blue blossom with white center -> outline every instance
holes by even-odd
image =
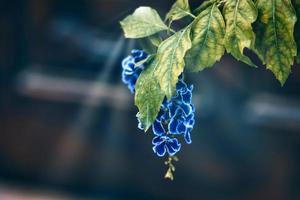
[[[122,80],[128,87],[131,93],[134,93],[135,89],[135,85],[138,78],[140,74],[144,68],[144,65],[142,65],[136,66],[137,63],[147,58],[149,56],[148,55],[145,51],[135,49],[131,51],[131,55],[127,56],[124,60],[123,58],[122,65],[123,70],[122,73]]]
[[[194,117],[194,113],[187,115],[184,112],[181,108],[176,109],[176,113],[171,119],[168,127],[171,134],[181,134],[183,135],[186,142],[186,143],[191,144],[192,142],[190,134],[194,126],[195,122]]]
[[[193,85],[186,85],[182,79],[180,79],[177,85],[176,90],[177,88],[176,94],[171,100],[168,105],[170,120],[168,127],[169,133],[183,135],[186,142],[186,143],[190,144],[192,142],[190,134],[194,126],[195,122],[194,116],[195,110],[194,106],[192,103],[192,95]]]
[[[157,155],[161,157],[165,155],[166,153],[167,152],[169,156],[173,156],[180,150],[181,146],[181,145],[176,138],[171,138],[167,136],[156,136],[152,141],[153,146],[154,144],[153,150]]]
[[[169,136],[165,130],[165,129],[162,123],[162,120],[164,120],[164,112],[160,112],[158,115],[157,119],[154,122],[152,126],[152,129],[155,136],[153,140],[152,139],[153,149],[154,153],[161,157],[165,155],[166,153],[170,156],[172,156],[174,155],[180,150],[181,146],[181,145],[177,139],[169,137]]]
[[[157,117],[152,126],[153,133],[157,136],[153,140],[153,151],[159,156],[163,156],[167,152],[171,156],[175,155],[180,149],[181,145],[175,137],[177,137],[181,135],[188,144],[192,142],[190,134],[194,126],[195,122],[194,116],[195,110],[194,106],[192,103],[192,95],[193,85],[188,85],[184,82],[181,76],[176,86],[176,95],[169,100],[169,101],[165,99],[161,105],[161,109]]]

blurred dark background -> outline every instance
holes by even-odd
[[[180,160],[176,165],[175,181],[168,181],[163,178],[166,168],[164,161],[152,153],[151,133],[145,134],[138,130],[135,115],[137,111],[133,104],[133,97],[121,82],[121,59],[138,45],[133,41],[124,39],[118,22],[141,4],[157,8],[162,17],[172,4],[172,0],[38,0],[0,0],[0,200],[91,199],[180,199],[279,200],[300,199],[300,66],[293,66],[293,72],[283,88],[270,72],[266,70],[256,56],[250,52],[246,52],[260,67],[255,69],[236,61],[227,55],[213,68],[198,74],[187,74],[187,81],[196,85],[193,98],[197,111],[197,124],[192,132],[193,144],[184,146],[178,155]],[[202,1],[194,0],[192,6],[198,5]]]

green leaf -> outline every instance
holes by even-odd
[[[192,44],[192,48],[188,51],[185,58],[186,64],[186,68],[190,71],[200,71],[207,67],[211,66],[217,61],[219,61],[223,54],[225,49],[223,44],[223,40],[225,33],[225,23],[222,15],[216,4],[213,4],[205,9],[198,15],[193,24],[191,31]]]
[[[123,29],[126,38],[141,38],[149,36],[161,31],[165,30],[169,29],[168,28],[163,22],[157,12],[153,9],[149,7],[140,7],[135,10],[133,14],[128,16],[123,20],[120,23]]]
[[[148,38],[143,38],[136,40],[138,41],[138,45],[140,49],[144,49],[142,50],[144,51],[148,54],[155,54],[157,51],[157,47],[154,46]]]
[[[164,94],[161,90],[156,78],[155,79],[154,73],[155,67],[156,69],[158,65],[158,61],[156,57],[151,63],[140,75],[137,81],[135,88],[136,91],[135,96],[135,105],[137,106],[139,110],[138,117],[143,125],[144,126],[144,130],[147,131],[150,127],[156,118],[161,106],[162,102],[164,98]]]
[[[148,38],[151,43],[156,47],[158,47],[162,41],[162,39],[157,35],[151,35],[153,36],[149,36]]]
[[[225,40],[224,42],[227,52],[233,55],[236,59],[241,61],[251,66],[256,67],[248,57],[243,54],[244,47],[250,49],[253,44],[255,39],[255,35],[252,29],[251,24],[256,20],[257,16],[257,10],[252,0],[226,0],[224,5],[223,12],[225,19],[226,23],[226,27]]]
[[[257,0],[256,4],[258,10],[259,18],[255,25],[256,38],[255,47],[257,54],[267,67],[269,69],[275,74],[276,78],[280,81],[281,85],[283,85],[287,79],[291,71],[291,65],[293,64],[294,58],[296,55],[296,45],[293,34],[294,32],[294,27],[296,20],[296,16],[290,0]]]
[[[299,65],[300,63],[300,0],[294,0],[294,5],[296,12],[297,16],[297,20],[295,34],[294,33],[296,41],[297,45],[297,55],[296,60]]]
[[[141,49],[142,49],[149,54],[156,54],[157,50],[157,48],[160,44],[162,41],[158,34],[153,34],[155,35],[152,35],[148,37],[138,39],[138,43]]]
[[[182,18],[188,15],[191,15],[190,10],[189,4],[188,0],[177,0],[173,5],[170,10],[167,14],[166,16],[166,20],[169,20],[170,22],[181,19]]]
[[[183,71],[185,63],[184,62],[184,57],[187,51],[191,48],[190,31],[190,26],[187,27],[180,31],[176,33],[161,43],[158,48],[158,52],[157,54],[160,58],[158,66],[155,71],[155,76],[156,76],[162,90],[164,92],[168,99],[170,99],[175,91],[177,80],[178,82],[178,77]]]
[[[155,56],[154,54],[151,54],[149,55],[144,59],[134,64],[136,65],[133,67],[138,67],[144,64],[146,64],[150,62]]]

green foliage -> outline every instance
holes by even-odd
[[[151,63],[140,75],[137,81],[135,89],[136,89],[135,98],[135,104],[138,108],[139,110],[138,117],[144,127],[144,130],[147,131],[155,119],[160,109],[161,104],[164,98],[164,95],[160,88],[156,78],[154,76],[154,72],[155,68],[157,68],[159,61],[157,58],[154,58]]]
[[[153,9],[149,7],[138,7],[140,8],[136,9],[132,15],[130,15],[120,22],[121,25],[124,31],[125,37],[130,38],[141,38],[145,37],[150,36],[158,32],[165,30],[169,29],[168,28],[163,22],[157,12]]]
[[[136,63],[135,62],[135,67],[138,67],[145,64],[147,65],[147,64],[151,62],[149,61],[152,61],[155,57],[155,55],[153,54],[148,56],[146,56],[148,57],[144,59]]]
[[[156,77],[159,82],[161,89],[169,100],[173,95],[176,88],[176,84],[178,80],[178,77],[183,71],[185,63],[184,62],[184,57],[187,51],[191,48],[190,31],[190,25],[182,30],[176,33],[161,43],[158,48],[157,55],[160,59],[157,67],[154,72]]]
[[[283,85],[287,79],[291,71],[291,66],[294,62],[294,58],[296,55],[296,44],[294,38],[294,27],[296,20],[296,16],[290,0],[257,0],[256,4],[259,14],[259,18],[255,25],[256,35],[255,49],[258,55],[263,62],[274,74],[279,81]]]
[[[158,47],[162,41],[162,40],[159,36],[155,35],[151,35],[153,36],[149,36],[148,38],[152,45],[156,47]]]
[[[177,0],[173,5],[170,10],[167,14],[166,16],[166,20],[169,20],[171,24],[172,21],[178,20],[186,16],[191,15],[190,10],[189,4],[188,0]]]
[[[245,47],[250,49],[253,42],[254,43],[255,35],[252,29],[251,24],[256,20],[257,16],[257,11],[254,4],[251,0],[226,0],[224,5],[223,12],[226,22],[225,46],[228,53],[231,53],[236,59],[241,61],[251,66],[256,67],[252,62],[247,56],[243,55],[243,51]]]
[[[146,129],[153,123],[165,96],[169,99],[173,96],[178,77],[185,69],[193,72],[197,72],[214,65],[214,63],[220,60],[225,50],[238,60],[254,67],[256,66],[244,53],[245,48],[252,50],[256,53],[266,67],[271,70],[283,86],[289,75],[296,56],[299,63],[300,61],[300,0],[290,0],[206,0],[197,8],[192,13],[188,0],[176,0],[165,18],[169,23],[170,26],[174,20],[179,20],[187,16],[191,17],[191,22],[177,32],[166,25],[155,10],[149,7],[141,7],[137,9],[130,15],[120,22],[125,34],[126,38],[142,38],[145,50],[153,56],[145,60],[150,63],[142,73],[139,78],[136,85],[135,103],[139,109],[139,117]],[[297,15],[299,19],[295,27]],[[166,32],[160,35],[161,30]],[[298,45],[298,57],[297,54],[297,43]]]
[[[157,50],[157,48],[162,41],[162,40],[159,36],[158,34],[156,34],[143,38],[138,39],[139,44],[142,48],[143,50],[149,54],[156,54]]]
[[[294,33],[297,44],[297,56],[296,60],[299,65],[300,63],[300,0],[293,0],[294,6],[296,11],[297,19],[295,34]]]
[[[192,43],[192,48],[188,52],[185,59],[186,61],[187,69],[190,71],[200,71],[207,67],[211,66],[217,61],[221,58],[224,53],[223,39],[225,34],[225,25],[222,14],[216,5],[216,2],[205,9],[198,15],[193,24],[191,33]]]

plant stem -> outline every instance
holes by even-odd
[[[186,14],[195,19],[196,17],[196,16],[189,12],[185,11],[184,11]]]
[[[169,31],[173,33],[173,34],[177,32],[171,28],[169,28]]]

